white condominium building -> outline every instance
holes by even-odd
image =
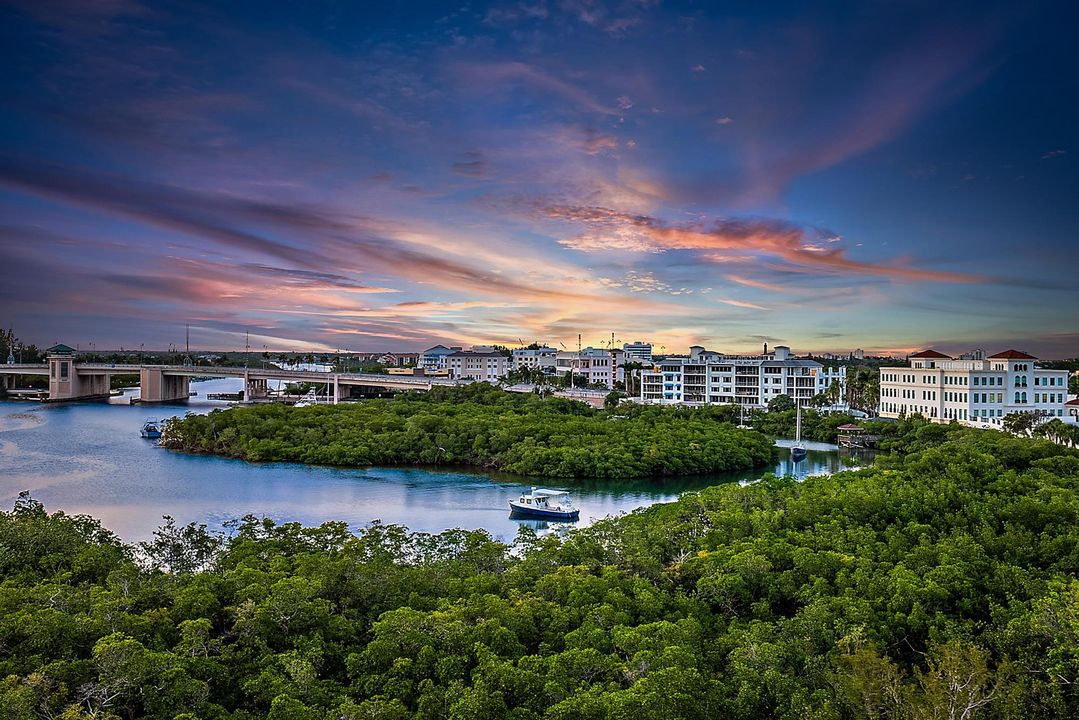
[[[510,368],[510,358],[496,352],[465,352],[459,351],[446,356],[446,366],[449,370],[452,377],[456,379],[468,379],[496,383],[508,373]]]
[[[549,347],[542,347],[538,348],[524,348],[512,350],[511,369],[526,368],[538,368],[546,372],[555,372],[557,350]]]
[[[983,359],[955,359],[931,349],[910,355],[908,367],[880,367],[880,417],[893,418],[919,413],[932,420],[945,423],[954,420],[975,426],[1001,425],[1004,417],[1014,412],[1041,411],[1046,415],[1067,420],[1067,371],[1036,368],[1036,357],[1012,349]]]
[[[846,376],[847,366],[840,365],[831,367],[824,365],[816,375],[818,393],[825,393],[835,381],[839,383],[840,397],[841,402],[845,394],[846,384]]]
[[[562,374],[569,372],[581,382],[602,385],[613,390],[615,382],[625,380],[623,367],[625,354],[621,349],[606,350],[588,347],[578,351],[558,351],[555,360],[557,373]]]
[[[665,404],[737,404],[752,408],[763,408],[776,396],[785,394],[801,405],[807,405],[812,397],[828,387],[832,380],[820,381],[824,368],[816,361],[793,358],[788,347],[778,345],[773,352],[760,355],[737,356],[705,351],[703,347],[693,345],[688,356],[668,356],[642,372],[641,402]],[[833,377],[845,379],[845,368]]]

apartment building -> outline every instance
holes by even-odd
[[[651,343],[638,341],[627,343],[623,343],[623,349],[627,362],[637,362],[648,363],[652,361],[653,357],[653,346]]]
[[[956,359],[931,349],[910,355],[908,367],[880,367],[880,400],[879,409],[881,417],[894,418],[919,413],[932,420],[945,423],[955,420],[969,425],[987,427],[1001,425],[1004,417],[1014,412],[1037,411],[1068,421],[1066,409],[1068,371],[1037,368],[1035,356],[1011,349],[982,359]]]
[[[451,377],[458,379],[468,379],[496,383],[508,374],[510,367],[510,358],[498,352],[457,351],[445,356],[445,362]]]
[[[420,353],[418,360],[418,366],[426,370],[432,370],[445,369],[447,366],[447,358],[454,353],[462,351],[462,347],[459,346],[447,347],[443,345],[437,345]]]
[[[571,373],[576,381],[588,384],[597,384],[613,389],[615,383],[624,381],[624,372],[625,352],[620,349],[605,350],[588,347],[578,351],[558,351],[555,358],[555,370],[558,374]]]
[[[671,404],[738,404],[750,408],[763,408],[776,396],[786,394],[801,405],[807,405],[812,397],[821,391],[823,366],[816,361],[794,358],[787,346],[777,346],[772,352],[759,355],[731,355],[706,351],[702,346],[692,346],[688,356],[668,356],[642,372],[640,401],[648,403]],[[845,384],[845,368],[841,375]]]
[[[534,369],[538,368],[548,373],[555,373],[557,349],[544,346],[539,348],[524,348],[512,350],[511,369],[529,368]]]
[[[834,382],[839,382],[839,398],[836,403],[827,407],[826,409],[837,410],[845,410],[849,409],[849,405],[844,401],[846,394],[846,381],[847,367],[842,365],[837,366],[824,366],[816,373],[816,392],[820,394],[826,393],[831,387]]]

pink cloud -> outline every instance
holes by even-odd
[[[548,219],[583,225],[586,232],[559,241],[564,245],[580,251],[621,250],[658,253],[673,250],[702,250],[701,257],[716,262],[725,254],[772,257],[779,259],[800,272],[843,273],[883,276],[902,280],[944,282],[978,282],[984,279],[974,275],[921,269],[899,264],[876,264],[850,259],[843,248],[831,243],[822,245],[831,235],[783,221],[762,219],[719,219],[709,224],[673,225],[646,215],[635,215],[595,206],[548,205],[537,207],[537,212]]]

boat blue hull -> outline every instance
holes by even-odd
[[[803,460],[807,457],[807,451],[803,448],[791,448],[791,455],[792,459],[796,462]]]
[[[558,520],[575,520],[579,519],[579,510],[575,510],[568,512],[521,507],[514,505],[510,503],[511,515],[521,517],[525,517],[540,518]]]

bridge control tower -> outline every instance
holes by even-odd
[[[45,350],[49,372],[49,402],[100,397],[107,397],[110,391],[108,375],[102,373],[84,374],[76,371],[75,363],[77,351],[73,348],[63,344],[58,344]]]

